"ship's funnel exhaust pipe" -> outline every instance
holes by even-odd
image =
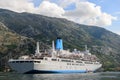
[[[63,43],[62,39],[58,37],[56,41],[56,50],[63,50]]]

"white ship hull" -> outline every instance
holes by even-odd
[[[100,68],[102,65],[100,64],[88,64],[82,63],[68,62],[64,62],[58,61],[60,62],[56,61],[38,60],[34,60],[30,61],[32,60],[28,61],[30,60],[24,61],[26,60],[22,61],[22,59],[20,62],[20,60],[17,62],[13,62],[18,60],[10,60],[9,63],[10,67],[14,70],[20,73],[80,73],[93,72]]]

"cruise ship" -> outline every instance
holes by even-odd
[[[55,44],[53,40],[52,42],[52,48],[48,50],[42,51],[39,50],[39,42],[37,42],[36,47],[35,54],[33,55],[28,55],[20,56],[19,58],[15,59],[9,59],[9,61],[8,62],[12,70],[17,71],[19,73],[28,73],[26,74],[35,73],[82,73],[93,72],[97,70],[102,67],[102,65],[99,61],[99,60],[96,56],[91,54],[87,48],[87,46],[85,46],[85,51],[80,51],[76,49],[75,49],[72,51],[68,50],[64,50],[63,47],[63,42],[61,38],[57,38]]]

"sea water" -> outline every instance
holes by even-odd
[[[120,72],[106,72],[92,73],[79,73],[73,74],[75,73],[67,74],[23,74],[8,72],[10,73],[2,73],[1,71],[0,76],[0,80],[120,80]]]

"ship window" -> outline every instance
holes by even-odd
[[[81,66],[83,66],[83,64],[78,64]]]
[[[78,65],[80,64],[75,64]]]
[[[70,60],[62,60],[60,61],[67,62],[73,62]]]
[[[40,63],[40,61],[37,61],[37,63]]]
[[[76,61],[76,63],[83,63],[80,61]]]
[[[16,63],[19,63],[21,61],[16,61]]]
[[[94,64],[91,62],[84,62],[87,64]]]
[[[71,63],[67,63],[67,65],[71,65]]]
[[[33,62],[36,63],[36,61]]]
[[[12,61],[12,63],[15,63],[15,61]]]
[[[34,63],[40,63],[40,61],[34,61]]]
[[[47,60],[47,58],[44,59]]]
[[[25,61],[27,63],[30,61]]]
[[[22,63],[25,61],[16,61]]]
[[[31,64],[33,61],[30,61]]]
[[[57,59],[50,59],[53,61],[57,61]]]

